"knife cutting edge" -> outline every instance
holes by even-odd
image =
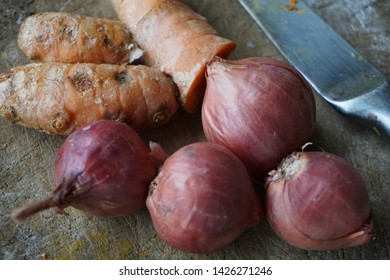
[[[356,50],[343,39],[302,1],[272,0],[238,0],[286,58],[307,80],[315,90],[337,110],[373,128],[377,133],[384,134],[390,137],[390,81],[378,70],[365,59],[363,55]]]

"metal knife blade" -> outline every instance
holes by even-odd
[[[303,2],[299,1],[293,5],[287,0],[238,0],[286,58],[307,80],[316,91],[339,111],[360,121],[371,127],[376,131],[380,131],[390,137],[390,81],[378,70],[365,59],[363,55],[356,50],[341,37]]]

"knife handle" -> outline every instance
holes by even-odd
[[[390,82],[387,78],[384,83],[379,87],[367,93],[349,100],[340,102],[334,104],[340,111],[354,118],[370,127],[377,133],[386,135],[390,140]]]

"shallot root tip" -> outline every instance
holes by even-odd
[[[32,204],[27,205],[14,209],[11,214],[12,219],[16,221],[22,221],[27,219],[37,213],[46,209],[50,208],[54,206],[53,202],[52,197],[50,197],[46,199]]]
[[[216,63],[220,63],[224,62],[224,59],[218,56],[213,56],[211,59],[210,58],[206,64],[205,78],[208,79],[210,75],[210,71],[212,66],[212,64]]]
[[[152,195],[154,191],[158,185],[158,181],[157,183],[158,177],[157,177],[150,183],[148,192],[148,196],[152,196]]]
[[[162,165],[169,156],[162,147],[161,145],[152,141],[149,142],[149,147],[151,151],[149,154],[150,157],[154,160],[157,165]]]
[[[206,65],[209,66],[211,64],[216,62],[220,62],[220,63],[224,61],[224,59],[218,56],[214,55],[211,59],[210,58]]]
[[[278,170],[272,170],[268,172],[268,176],[266,177],[265,184],[265,189],[267,189],[269,184],[273,182],[279,182],[281,179],[281,172]]]
[[[299,152],[294,152],[291,154],[283,159],[279,165],[276,170],[271,170],[268,174],[267,178],[266,179],[266,188],[271,182],[278,183],[282,181],[287,181],[291,178],[296,174],[303,168],[303,163],[299,160],[301,156]]]
[[[307,147],[310,146],[314,145],[313,142],[309,142],[305,143],[301,148],[301,151],[304,152]]]

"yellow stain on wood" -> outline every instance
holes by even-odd
[[[53,245],[54,249],[54,253],[61,252],[57,255],[54,255],[53,259],[64,260],[69,260],[80,259],[81,255],[81,251],[85,248],[85,241],[82,239],[78,239],[71,242],[69,242],[70,237],[68,236],[61,236],[54,241]]]
[[[142,260],[146,260],[151,258],[152,253],[151,249],[147,248],[145,249],[140,251],[138,255],[139,255],[139,259]]]
[[[107,231],[99,231],[101,232],[91,233],[90,237],[97,242],[95,249],[95,259],[105,260],[116,259],[127,259],[130,251],[134,250],[134,244],[130,240],[126,239],[110,239],[109,235],[108,235]]]
[[[80,238],[72,241],[70,236],[63,236],[54,240],[53,247],[55,248],[54,252],[59,252],[59,254],[54,256],[54,259],[66,260],[77,259],[82,259],[88,257],[88,259],[106,260],[117,259],[127,259],[130,251],[134,250],[134,245],[129,239],[116,239],[110,236],[108,232],[104,230],[95,232],[89,231],[84,231],[85,234],[79,236]]]

